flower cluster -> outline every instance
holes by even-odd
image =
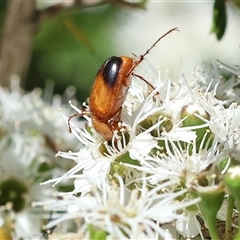
[[[17,76],[13,76],[12,78],[10,91],[0,88],[0,174],[0,239],[26,239],[41,238],[43,221],[49,217],[49,212],[45,213],[40,209],[32,208],[32,202],[46,200],[52,197],[53,189],[49,186],[40,186],[41,182],[60,174],[74,166],[55,158],[55,154],[58,149],[75,150],[80,147],[78,142],[67,132],[64,135],[62,130],[65,125],[59,112],[59,108],[63,103],[61,99],[46,92],[52,102],[49,104],[41,98],[41,92],[37,89],[29,93],[24,93],[19,86],[19,80]],[[69,88],[68,93],[73,92]]]
[[[87,122],[85,128],[80,128],[77,121],[70,123],[73,134],[84,145],[76,152],[58,152],[57,156],[74,161],[75,166],[61,176],[44,182],[56,185],[63,180],[74,179],[74,190],[66,193],[59,193],[57,200],[46,202],[38,202],[38,204],[54,210],[53,220],[45,227],[49,228],[56,227],[51,237],[59,239],[68,239],[70,233],[72,239],[171,239],[176,238],[176,231],[184,237],[191,238],[199,234],[202,239],[210,235],[212,239],[232,239],[237,230],[236,219],[237,211],[233,203],[239,201],[239,183],[236,187],[239,176],[239,172],[231,170],[233,165],[239,165],[240,137],[240,128],[239,87],[239,72],[235,69],[230,79],[226,80],[220,75],[222,67],[229,68],[222,63],[219,67],[204,64],[197,66],[189,78],[182,75],[178,82],[172,82],[159,71],[150,75],[147,79],[155,87],[154,91],[137,78],[133,79],[123,106],[120,126],[120,130],[115,132],[111,141],[105,141],[92,125],[91,117],[85,116]],[[71,104],[73,109],[81,113],[82,110]],[[68,117],[63,115],[67,125]]]

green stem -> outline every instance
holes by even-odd
[[[238,216],[238,231],[234,238],[234,240],[239,240],[240,238],[240,217]],[[238,215],[239,213],[240,209],[240,201],[236,200],[236,207],[238,211]]]
[[[236,234],[234,239],[237,240],[239,240],[240,238],[240,231],[238,230],[237,234]]]
[[[226,219],[225,237],[225,240],[231,240],[232,238],[231,230],[232,226],[232,217],[234,205],[234,202],[235,200],[231,194],[230,193],[228,200],[227,212]]]
[[[198,196],[200,196],[201,200],[198,204],[198,206],[203,216],[211,237],[211,239],[218,240],[220,239],[218,234],[217,227],[217,213],[222,205],[224,198],[225,193],[223,191],[221,186],[217,187],[219,188],[214,189],[211,191],[202,191],[197,192]]]
[[[208,216],[210,215],[206,216],[205,214],[204,219],[205,221],[211,237],[211,239],[218,240],[220,239],[217,231],[216,221],[216,217],[212,216]]]

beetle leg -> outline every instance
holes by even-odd
[[[154,90],[155,89],[154,86],[141,76],[137,74],[133,73],[131,74],[136,77],[137,77],[141,80],[145,82],[147,84]]]
[[[120,121],[122,111],[122,107],[120,107],[118,111],[112,118],[108,120],[108,123],[109,127],[113,130],[111,131],[118,130],[119,130],[119,123],[121,120]]]
[[[68,123],[67,121],[68,125],[68,129],[69,133],[73,133],[72,132],[70,124],[70,120],[73,118],[78,116],[79,117],[83,116],[84,115],[90,116],[90,113],[85,111],[82,111],[82,113],[76,113],[72,115],[68,118]]]

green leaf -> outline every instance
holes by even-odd
[[[211,29],[211,33],[217,34],[216,35],[218,40],[222,40],[221,39],[223,36],[224,35],[227,23],[227,18],[225,1],[223,0],[215,0],[213,12],[213,21]]]

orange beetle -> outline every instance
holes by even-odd
[[[111,140],[115,130],[119,130],[119,126],[121,115],[123,102],[124,102],[130,85],[132,76],[136,76],[147,83],[153,88],[153,86],[140,76],[132,72],[141,63],[144,58],[150,51],[160,40],[171,32],[179,28],[173,28],[156,40],[150,48],[142,55],[140,55],[135,61],[133,58],[124,56],[119,57],[113,56],[109,58],[103,63],[98,72],[95,79],[91,92],[89,100],[89,111],[82,111],[82,113],[78,113],[70,116],[68,120],[69,132],[71,132],[70,121],[72,117],[86,115],[91,117],[92,123],[95,130],[107,141]]]

